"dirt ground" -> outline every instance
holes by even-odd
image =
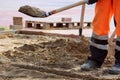
[[[80,65],[83,64],[89,54],[89,42],[88,38],[83,37],[85,36],[75,38],[65,37],[50,36],[40,35],[28,35],[20,34],[6,33],[0,35],[0,80],[120,80],[120,76],[118,75],[111,75],[107,73],[107,69],[114,64],[114,59],[113,54],[109,54],[106,59],[102,67],[102,68],[95,70],[87,72],[81,71],[80,69]]]

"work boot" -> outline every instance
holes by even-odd
[[[100,67],[96,65],[98,64],[94,61],[92,60],[87,60],[87,62],[82,65],[81,66],[81,70],[84,71],[90,71],[94,69],[98,68]]]
[[[108,73],[111,74],[116,75],[120,74],[120,64],[116,64],[108,70]]]

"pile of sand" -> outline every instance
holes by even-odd
[[[107,73],[106,69],[102,68],[103,69],[96,70],[89,72],[81,72],[80,70],[80,66],[87,58],[89,54],[89,43],[88,39],[84,37],[74,38],[61,37],[53,36],[35,35],[26,35],[12,34],[9,38],[8,36],[3,39],[0,40],[1,42],[6,39],[10,41],[11,41],[10,45],[6,47],[14,46],[13,48],[2,52],[0,56],[0,71],[1,79],[18,80],[41,80],[46,79],[50,80],[57,79],[64,80],[62,79],[71,80],[77,80],[81,79],[86,80],[96,80],[101,78],[102,80],[108,78],[111,78]],[[104,66],[111,66],[114,60],[112,56],[108,56],[105,61]],[[2,44],[2,46],[5,46],[7,44]],[[104,78],[100,76],[105,76],[105,78]]]

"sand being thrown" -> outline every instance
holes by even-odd
[[[43,18],[46,17],[46,12],[42,10],[41,10],[38,8],[32,7],[28,5],[27,5],[20,7],[18,11],[30,16],[35,17],[39,17]]]

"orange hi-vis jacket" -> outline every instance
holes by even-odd
[[[95,13],[95,17],[92,24],[93,26],[93,32],[100,36],[103,36],[108,35],[110,28],[109,29],[111,18],[114,14],[114,16],[117,24],[116,27],[116,35],[120,37],[120,0],[98,0],[97,4],[96,2]]]
[[[117,37],[116,40],[115,55],[115,63],[120,63],[120,0],[98,0],[98,2],[96,4],[95,11],[95,15],[94,19],[92,23],[93,27],[93,32],[92,36],[90,40],[90,47],[89,47],[91,54],[91,56],[87,58],[89,59],[97,62],[97,65],[100,66],[102,65],[107,55],[108,51],[108,36],[110,28],[109,28],[112,15],[113,16],[115,17],[116,25],[116,33]]]
[[[117,37],[116,42],[117,40],[116,45],[116,49],[120,51],[120,0],[98,0],[98,2],[96,4],[95,11],[95,15],[94,19],[92,23],[93,27],[93,33],[91,39],[90,45],[95,47],[96,48],[103,50],[107,50],[108,39],[108,35],[110,30],[110,23],[112,16],[114,16],[116,21],[116,33]]]

